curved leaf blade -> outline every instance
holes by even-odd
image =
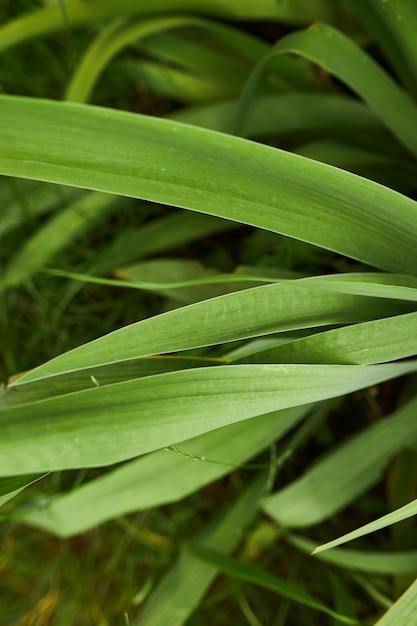
[[[346,255],[385,270],[416,274],[415,253],[417,237],[417,203],[387,188],[324,164],[245,140],[170,121],[89,106],[3,96],[0,100],[0,128],[4,140],[0,152],[0,174],[39,179],[155,201],[214,215],[287,235]]]

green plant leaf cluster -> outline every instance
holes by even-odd
[[[225,623],[222,601],[236,622],[310,624],[318,615],[329,624],[412,624],[417,608],[414,578],[417,564],[411,517],[416,514],[415,478],[407,468],[416,466],[417,281],[416,44],[417,5],[404,0],[239,2],[67,0],[26,12],[24,1],[0,28],[0,49],[9,69],[0,71],[0,241],[0,310],[5,384],[0,393],[0,507],[5,526],[15,524],[69,538],[135,512],[182,511],[190,516],[216,485],[224,496],[172,546],[173,552],[141,586],[137,580],[125,616],[133,624],[209,624],[213,605],[216,624]],[[32,50],[29,66],[40,79],[34,91],[21,67]],[[209,588],[219,572],[227,576],[219,601]],[[53,45],[62,36],[62,58],[54,58]],[[335,546],[362,538],[352,550]],[[275,607],[268,600],[274,593],[282,599]],[[270,590],[258,599],[258,587]]]

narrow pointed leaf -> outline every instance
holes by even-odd
[[[313,555],[361,537],[407,519],[417,514],[417,500],[415,500],[402,507],[374,521],[336,539],[314,548]]]
[[[390,300],[390,294],[394,297],[402,296],[406,299],[414,299],[417,291],[411,288],[388,285],[360,285],[329,282],[330,290],[320,277],[302,281],[290,281],[246,290],[212,299],[172,311],[131,325],[61,355],[19,378],[14,385],[51,376],[58,373],[135,358],[173,352],[281,332],[363,321],[414,311],[416,306],[405,301]],[[344,294],[343,289],[378,296],[373,298],[366,295]]]

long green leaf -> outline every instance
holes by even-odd
[[[33,472],[111,464],[176,443],[214,429],[274,411],[335,397],[409,373],[417,371],[417,361],[410,361],[386,365],[361,366],[315,365],[243,365],[200,368],[157,375],[86,390],[37,402],[1,409],[0,414],[0,476],[16,475]]]
[[[417,237],[417,211],[415,202],[393,191],[335,168],[249,141],[169,121],[77,104],[52,102],[3,96],[0,100],[0,128],[3,139],[0,155],[0,174],[40,179],[156,201],[211,214],[288,235],[338,252],[383,269],[415,274],[415,252]]]
[[[354,325],[319,333],[301,338],[296,338],[275,347],[253,353],[249,356],[240,358],[241,362],[260,363],[329,363],[367,365],[409,357],[417,354],[417,312],[404,315]]]
[[[19,378],[14,385],[51,376],[58,373],[129,359],[166,353],[228,342],[280,332],[363,321],[415,310],[415,304],[388,299],[401,295],[407,299],[414,299],[417,293],[415,289],[399,286],[358,283],[347,281],[326,281],[320,277],[305,280],[291,281],[246,290],[230,294],[185,307],[136,323],[61,355]],[[377,297],[355,295],[355,289]],[[353,294],[343,293],[343,289],[353,291]]]

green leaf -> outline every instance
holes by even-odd
[[[170,121],[83,105],[4,96],[0,98],[0,129],[4,140],[0,152],[0,173],[15,176],[34,178],[160,202],[210,214],[277,232],[315,244],[387,270],[415,274],[415,252],[417,237],[416,202],[375,183],[320,163],[241,139]]]
[[[216,551],[194,544],[191,549],[192,553],[205,562],[216,567],[220,571],[238,580],[261,586],[271,590],[278,594],[291,600],[320,611],[337,619],[342,623],[351,624],[357,624],[357,621],[334,611],[305,591],[281,578],[274,575],[255,565],[250,564],[237,559],[226,556]]]
[[[393,364],[368,366],[310,365],[238,365],[201,368],[167,373],[86,390],[32,403],[4,408],[0,412],[0,475],[17,475],[33,472],[111,464],[146,453],[233,423],[270,412],[335,397],[409,373],[417,371],[417,360]]]
[[[309,408],[304,406],[259,416],[255,419],[230,425],[195,438],[178,443],[175,449],[157,451],[114,470],[66,494],[56,496],[19,518],[27,523],[40,527],[63,537],[75,535],[106,521],[131,512],[150,508],[177,501],[189,495],[198,489],[230,472],[270,444],[273,440],[281,437],[304,417]]]
[[[373,112],[378,116],[405,147],[417,157],[417,140],[409,130],[417,125],[417,108],[412,100],[375,61],[350,39],[329,25],[323,24],[315,24],[307,30],[290,34],[281,39],[253,71],[242,96],[242,117],[248,105],[250,96],[267,62],[276,54],[295,53],[316,63],[342,81],[362,98]]]
[[[417,581],[412,585],[381,618],[374,626],[414,626],[417,609]]]
[[[294,339],[268,349],[259,351],[243,357],[235,362],[258,363],[301,363],[356,364],[367,365],[395,360],[412,356],[417,353],[417,338],[415,332],[417,325],[417,313],[411,313],[375,321],[362,323],[318,333],[304,337]]]
[[[237,292],[178,309],[131,325],[59,356],[20,377],[10,388],[30,381],[49,377],[58,373],[135,358],[173,352],[287,331],[357,322],[413,311],[416,307],[406,301],[415,299],[417,291],[409,287],[360,282],[348,279],[354,276],[345,275],[345,281],[326,280],[322,277],[287,281]],[[406,298],[403,302],[389,299],[393,296]],[[397,277],[385,279],[396,282]],[[356,295],[355,290],[364,294]]]
[[[359,528],[336,539],[316,547],[312,554],[317,554],[321,552],[332,548],[347,542],[366,535],[394,524],[409,518],[417,514],[417,500],[414,500],[406,505],[374,521]]]
[[[32,475],[15,476],[4,478],[0,478],[0,507],[20,493],[23,489],[44,477],[46,474],[30,474]]]
[[[417,48],[415,36],[417,25],[417,12],[415,3],[408,0],[390,0],[389,2],[377,0],[351,0],[351,4],[364,22],[367,28],[374,38],[390,63],[414,96],[417,92]]]

